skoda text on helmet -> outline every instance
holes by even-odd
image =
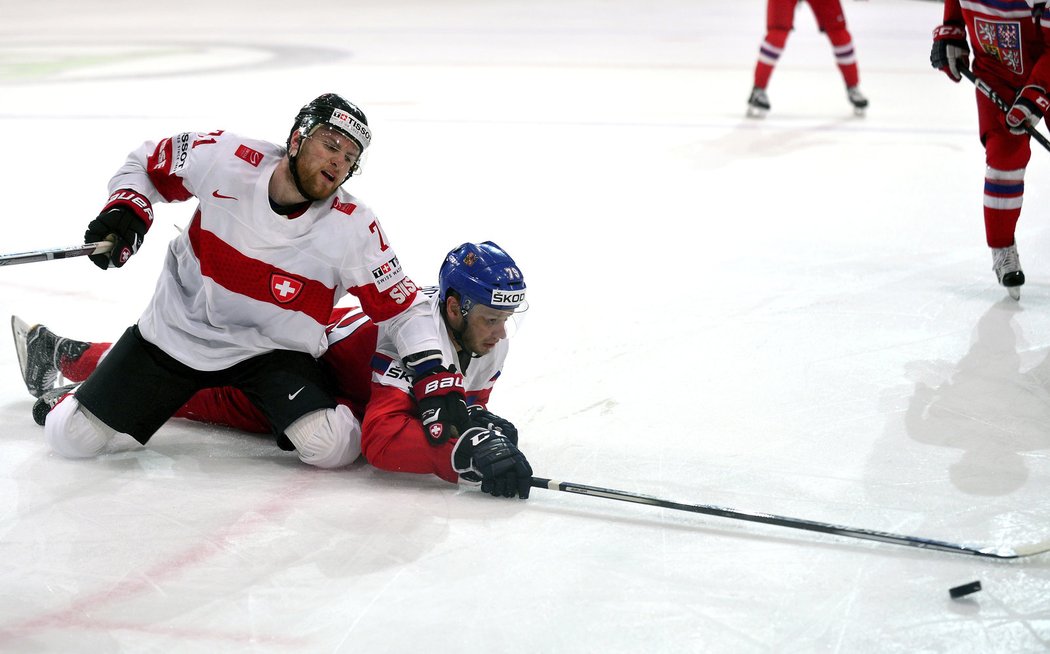
[[[514,312],[525,311],[528,307],[526,300],[526,286],[523,275],[517,265],[507,252],[491,241],[486,241],[479,244],[465,243],[448,253],[439,271],[439,287],[442,304],[446,303],[451,290],[458,294],[462,313],[464,317],[476,303],[501,311]]]
[[[342,134],[356,143],[362,156],[370,143],[372,137],[365,114],[356,106],[334,93],[325,93],[301,108],[297,115],[286,144],[289,155],[293,180],[300,193],[309,198],[302,187],[299,179],[295,155],[291,155],[292,136],[297,132],[303,137],[308,137],[321,127],[325,126]],[[360,167],[356,162],[350,169],[342,182],[346,182]]]

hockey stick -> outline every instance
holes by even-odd
[[[80,245],[61,248],[50,249],[0,255],[0,266],[20,264],[98,254],[103,254],[109,251],[113,245],[109,240],[95,243],[87,243]]]
[[[959,72],[974,84],[978,90],[987,97],[1005,114],[1009,112],[1010,106],[985,82],[967,68],[960,68]],[[1026,122],[1023,127],[1026,132],[1041,145],[1050,152],[1050,141],[1040,132]]]
[[[1050,540],[1012,548],[998,547],[977,548],[936,540],[832,524],[769,514],[741,511],[719,506],[686,504],[628,492],[573,483],[533,477],[531,483],[532,487],[648,505],[669,509],[684,511],[816,532],[925,549],[964,554],[997,559],[1012,559],[1037,555],[1050,552]]]

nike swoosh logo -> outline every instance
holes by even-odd
[[[224,195],[219,193],[218,189],[217,189],[215,190],[214,190],[212,196],[221,199],[229,199],[238,200],[238,198],[231,196]]]
[[[287,395],[289,400],[294,400],[297,395],[303,390],[305,389],[305,385],[292,394]]]

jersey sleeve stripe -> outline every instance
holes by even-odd
[[[174,154],[172,139],[167,137],[159,143],[152,154],[147,158],[147,175],[153,185],[166,201],[171,202],[184,201],[193,196],[185,187],[181,178],[171,173]]]

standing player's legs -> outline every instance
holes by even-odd
[[[788,36],[793,26],[794,15],[796,0],[767,0],[766,27],[767,31],[760,48],[755,70],[753,87],[749,101],[749,115],[761,115],[770,108],[766,88],[774,68],[785,47]]]
[[[995,104],[981,93],[976,91],[980,133],[986,156],[986,170],[983,208],[987,244],[992,249],[993,269],[1000,284],[1007,288],[1013,298],[1018,299],[1025,279],[1019,260],[1015,239],[1015,232],[1023,201],[1025,170],[1031,154],[1029,135],[1013,135],[1005,125],[1003,113]],[[1003,97],[1009,97],[1007,88],[995,89]]]
[[[852,38],[847,27],[840,0],[808,0],[819,28],[827,35],[831,43],[836,62],[846,86],[848,99],[859,113],[866,109],[869,100],[859,91],[859,72]]]

